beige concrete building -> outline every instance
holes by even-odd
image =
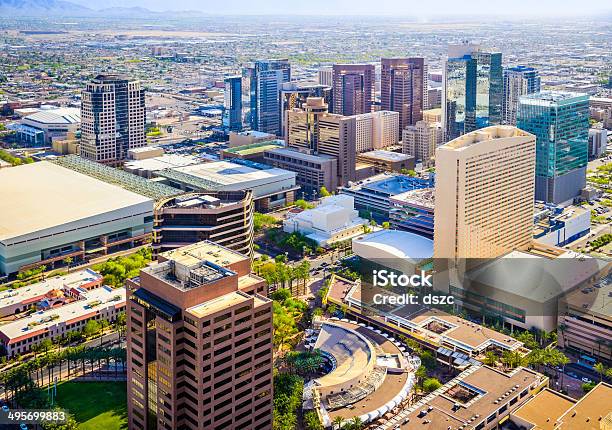
[[[434,257],[441,259],[476,258],[494,258],[512,250],[525,248],[532,242],[533,228],[535,174],[535,136],[511,126],[493,126],[465,134],[436,149],[436,178],[435,191],[436,207],[434,244]]]
[[[442,144],[444,135],[441,123],[437,122],[430,123],[425,121],[418,121],[415,126],[409,126],[404,129],[402,133],[402,145],[403,153],[411,156],[420,161],[425,165],[430,165],[435,153],[435,149]]]
[[[386,148],[398,144],[400,113],[391,111],[378,111],[355,116],[355,124],[356,152],[361,153]]]
[[[327,113],[327,107],[322,98],[308,98],[304,108],[287,111],[286,126],[287,124],[286,138],[288,147],[307,153],[317,155],[323,154],[333,156],[338,160],[337,167],[337,185],[344,185],[355,180],[356,152],[356,116],[351,117]]]
[[[441,108],[435,108],[431,109],[425,110],[423,112],[423,121],[427,122],[428,123],[441,123],[442,121],[442,112]]]

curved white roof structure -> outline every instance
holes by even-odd
[[[411,263],[416,264],[422,261],[433,257],[433,242],[432,240],[416,234],[397,230],[381,230],[376,232],[354,238],[352,242],[352,249],[359,257],[373,261],[389,259],[397,259],[406,260]]]

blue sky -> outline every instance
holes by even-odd
[[[541,17],[562,15],[566,16],[595,14],[606,11],[608,15],[612,7],[609,0],[433,0],[279,0],[117,0],[106,0],[102,3],[98,0],[72,0],[94,9],[116,6],[139,6],[158,11],[169,10],[197,10],[214,14],[273,14],[286,15],[290,14],[303,15],[346,15],[348,10],[353,15],[399,15],[425,17],[443,15],[496,15],[537,16]]]

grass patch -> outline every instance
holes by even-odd
[[[58,385],[57,390],[57,403],[72,414],[79,425],[79,430],[114,430],[127,429],[127,409],[126,382],[66,382]]]

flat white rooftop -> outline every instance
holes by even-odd
[[[217,162],[204,163],[172,169],[173,170],[215,183],[221,185],[226,185],[245,184],[241,189],[249,188],[246,184],[256,181],[259,182],[273,181],[295,177],[295,173],[280,168],[259,169],[226,161],[219,161]]]
[[[402,161],[407,160],[413,158],[412,156],[400,153],[390,151],[382,150],[375,150],[360,154],[360,156],[378,159],[386,161]]]
[[[0,182],[2,189],[2,198],[0,198],[0,241],[9,239],[102,214],[140,204],[150,202],[152,211],[152,200],[148,198],[121,188],[49,162],[44,161],[0,170]]]
[[[89,283],[101,280],[103,276],[92,270],[87,269],[61,276],[58,276],[49,278],[44,281],[16,289],[6,290],[0,293],[0,309],[19,303],[27,304],[44,295],[53,290],[76,288]]]
[[[202,160],[194,156],[175,154],[166,154],[161,156],[140,160],[133,160],[125,163],[125,169],[129,171],[137,170],[146,171],[157,171],[168,168],[181,167],[201,163]],[[135,148],[138,149],[151,149],[146,147],[141,148]]]
[[[85,298],[62,306],[44,311],[37,312],[28,317],[0,326],[0,333],[4,334],[10,340],[38,332],[60,324],[69,322],[108,308],[121,306],[125,303],[126,297],[126,290],[122,287],[114,289],[104,286],[82,293]]]

